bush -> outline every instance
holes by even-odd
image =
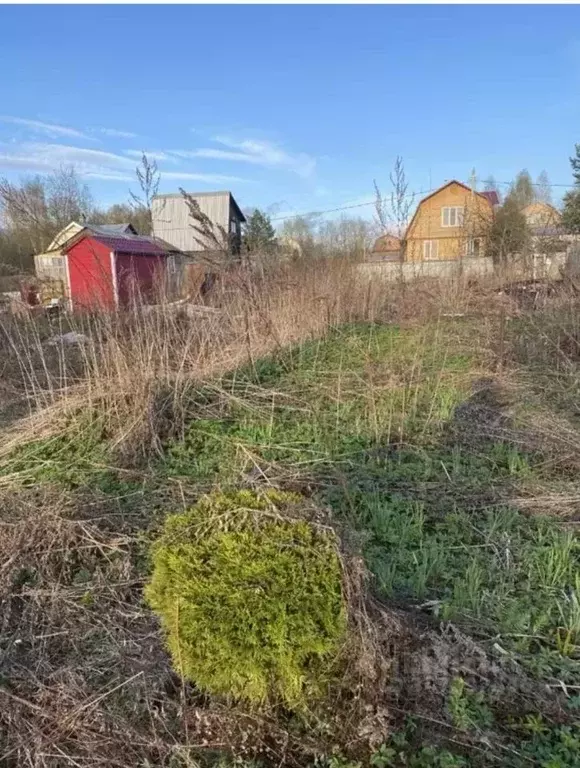
[[[272,491],[259,495],[244,491],[230,494],[217,493],[203,498],[192,510],[168,517],[161,538],[152,545],[153,575],[145,593],[149,603],[160,616],[175,667],[179,673],[205,691],[257,703],[281,701],[292,708],[303,706],[308,698],[322,695],[346,629],[346,612],[343,598],[341,565],[333,533],[296,516],[301,502],[299,496]]]

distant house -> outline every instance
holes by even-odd
[[[46,251],[34,256],[35,274],[41,280],[55,280],[60,281],[64,284],[66,280],[65,260],[63,255],[65,246],[84,229],[89,229],[93,232],[112,235],[117,234],[137,234],[134,228],[130,223],[106,225],[80,224],[76,222],[72,222],[59,232],[51,242]]]
[[[402,243],[400,239],[394,235],[388,233],[379,237],[375,242],[368,256],[368,261],[399,261],[402,257]]]
[[[201,255],[205,252],[216,252],[216,244],[210,241],[204,242],[192,226],[192,220],[187,203],[181,193],[156,195],[152,202],[153,234],[171,244],[183,252],[191,256]],[[225,233],[229,243],[224,243],[225,249],[233,253],[239,252],[241,245],[241,228],[246,219],[230,191],[220,191],[218,192],[201,192],[187,193],[190,197],[197,201],[201,213],[208,217],[218,240],[222,240],[220,229]]]
[[[523,215],[525,216],[528,227],[531,233],[538,236],[546,235],[550,236],[562,233],[561,222],[561,213],[553,206],[544,202],[534,202],[523,208]]]
[[[475,257],[484,256],[486,252],[488,232],[493,216],[493,210],[499,201],[495,192],[477,192],[461,182],[453,180],[421,200],[407,229],[404,246],[404,261],[453,260],[465,257]]]
[[[169,244],[155,238],[137,235],[132,232],[112,232],[107,227],[86,227],[65,244],[62,250],[66,280],[65,294],[72,310],[114,309],[128,304],[134,297],[147,304],[155,300],[157,288],[162,288],[164,280],[171,268],[172,261],[180,255],[179,251]]]

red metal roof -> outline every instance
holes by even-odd
[[[478,193],[482,196],[486,198],[492,206],[499,205],[500,201],[497,191],[493,190],[485,191]]]

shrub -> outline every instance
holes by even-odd
[[[162,534],[152,547],[153,576],[146,590],[147,601],[160,616],[175,667],[179,673],[205,691],[257,703],[281,701],[294,709],[306,703],[308,698],[323,694],[346,628],[346,612],[343,598],[341,565],[333,533],[290,514],[298,512],[300,496],[272,491],[259,495],[244,491],[230,494],[217,493],[203,498],[192,510],[168,517]]]

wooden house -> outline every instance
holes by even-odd
[[[534,202],[523,208],[522,212],[526,219],[526,222],[531,233],[540,235],[546,233],[555,234],[561,228],[561,214],[555,207],[545,202]]]
[[[402,256],[402,244],[400,239],[394,235],[388,233],[377,238],[368,256],[368,261],[400,261]]]
[[[207,252],[226,251],[238,254],[241,246],[241,228],[246,219],[230,191],[219,191],[217,192],[200,192],[188,193],[188,196],[197,202],[201,213],[207,218],[217,239],[222,243],[224,233],[228,242],[223,242],[223,248],[217,248],[215,242],[204,242],[199,233],[195,231],[187,202],[181,193],[155,195],[152,202],[153,235],[164,240],[190,256],[202,255]]]
[[[404,246],[404,261],[456,260],[465,257],[476,257],[485,256],[489,229],[493,219],[493,208],[499,201],[496,193],[479,193],[459,181],[452,180],[420,201],[407,229]]]

